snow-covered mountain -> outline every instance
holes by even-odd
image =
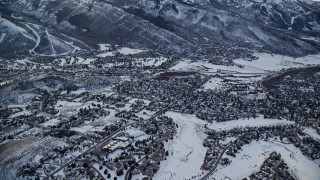
[[[236,46],[296,56],[319,52],[320,46],[319,36],[320,32],[320,3],[309,0],[192,0],[23,0],[19,1],[13,0],[0,0],[1,17],[0,22],[0,56],[5,57],[22,54],[35,54],[43,56],[50,56],[63,55],[97,48],[97,43],[108,43],[131,47],[174,53],[210,53],[214,56],[215,51],[207,51],[213,48],[220,47],[224,49]]]

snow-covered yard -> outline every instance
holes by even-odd
[[[147,52],[145,50],[135,49],[124,47],[122,48],[121,48],[117,51],[120,53],[124,55],[129,55],[138,54],[143,52]]]
[[[150,118],[151,117],[156,113],[155,111],[151,111],[144,109],[143,110],[135,114],[140,118],[141,118],[145,120]]]
[[[93,126],[89,125],[85,125],[80,127],[74,127],[70,129],[81,133],[85,133],[89,131],[91,131],[89,130],[93,128]]]
[[[28,110],[23,110],[23,111],[16,113],[15,113],[11,115],[10,114],[10,118],[19,117],[17,116],[24,115],[28,115],[32,114],[32,112]]]
[[[164,180],[169,179],[176,180],[181,179],[188,179],[197,176],[202,175],[203,170],[199,170],[202,164],[207,150],[203,145],[203,141],[206,136],[201,128],[205,123],[203,120],[195,119],[193,115],[188,115],[172,112],[168,112],[164,115],[173,118],[174,122],[178,124],[177,133],[173,140],[165,144],[165,148],[169,151],[169,155],[166,160],[161,162],[160,168],[153,178],[154,179]]]
[[[2,33],[0,39],[0,43],[3,41],[6,35],[6,33]]]
[[[145,139],[151,137],[148,135],[143,131],[139,129],[135,128],[130,128],[124,131],[127,133],[128,133],[128,135],[135,138],[136,140],[140,138],[141,139]]]

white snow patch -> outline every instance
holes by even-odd
[[[109,51],[111,46],[110,44],[98,44],[99,46],[99,50],[102,51],[107,51],[105,50]]]
[[[89,125],[85,125],[81,127],[75,127],[71,128],[71,130],[76,131],[81,133],[85,133],[89,131],[89,130],[93,128],[93,126]]]
[[[87,64],[88,65],[95,61],[97,59],[93,58],[89,58],[85,59],[82,63],[83,64]]]
[[[208,128],[218,131],[226,130],[230,130],[234,128],[241,127],[256,127],[267,126],[278,125],[295,124],[293,123],[295,122],[286,120],[270,119],[264,119],[263,116],[258,116],[260,117],[254,118],[244,119],[227,121],[221,122],[214,122],[210,124],[207,125]]]
[[[320,141],[320,136],[316,131],[315,129],[311,128],[306,128],[302,131],[307,134],[312,138],[315,140]]]
[[[226,73],[231,74],[244,73],[248,73],[252,74],[257,73],[265,73],[265,71],[260,69],[249,67],[242,68],[235,66],[216,65],[205,61],[201,61],[195,62],[187,59],[182,61],[181,61],[177,64],[174,66],[170,68],[170,70],[181,71],[195,71],[201,73]]]
[[[50,120],[45,122],[41,124],[41,126],[46,127],[57,125],[60,121],[61,120],[56,119],[52,119]]]
[[[218,78],[211,78],[210,80],[203,85],[203,87],[205,90],[212,89],[212,90],[221,88],[222,86],[222,79]]]
[[[156,112],[155,111],[151,111],[144,109],[139,112],[135,114],[138,115],[136,116],[143,118],[144,120],[148,119],[153,116]]]
[[[135,138],[146,135],[146,133],[145,132],[135,128],[131,128],[125,131],[125,132],[129,134],[127,135],[134,137]]]
[[[249,67],[255,68],[268,71],[278,71],[284,69],[292,68],[297,67],[302,67],[308,65],[310,65],[319,64],[320,54],[316,55],[310,55],[303,57],[295,58],[287,56],[269,54],[265,53],[258,53],[254,55],[260,58],[257,60],[249,61],[241,59],[235,60],[233,61],[237,64],[243,65]]]
[[[136,49],[126,48],[128,47],[124,47],[120,49],[119,48],[118,52],[125,55],[129,55],[138,54],[143,52],[147,52],[144,50]]]
[[[84,89],[86,88],[80,88],[80,89],[73,91],[69,92],[72,94],[78,95],[84,92],[88,92]]]
[[[0,39],[0,43],[3,41],[6,35],[6,33],[2,33]]]
[[[104,53],[98,54],[95,56],[100,57],[108,57],[115,56],[115,52],[106,52]]]
[[[32,112],[28,110],[26,110],[13,114],[11,114],[10,117],[11,118],[17,117],[21,115],[31,115],[32,113]]]
[[[312,65],[319,64],[320,54],[314,55],[310,55],[303,57],[295,58],[287,56],[277,55],[265,53],[256,53],[255,56],[259,57],[259,59],[250,61],[243,59],[238,59],[233,61],[237,64],[243,66],[243,68],[236,66],[215,65],[205,61],[195,61],[184,59],[174,66],[170,68],[170,70],[181,71],[195,71],[201,73],[208,73],[213,74],[211,73],[228,74],[266,74],[272,71],[279,71],[283,69],[286,69],[298,67],[304,67],[308,65]]]

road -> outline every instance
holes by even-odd
[[[48,179],[55,174],[72,163],[79,159],[81,156],[94,150],[98,147],[104,144],[112,139],[115,135],[121,131],[125,130],[125,128],[129,127],[129,126],[143,122],[149,121],[151,119],[155,118],[160,115],[168,109],[175,101],[174,101],[165,108],[160,110],[154,114],[154,115],[147,119],[143,121],[139,121],[132,123],[126,125],[126,126],[119,128],[119,129],[108,136],[101,141],[84,152],[82,153],[78,156],[66,163],[49,174],[46,179]]]
[[[215,171],[218,166],[221,159],[227,150],[239,140],[246,136],[247,135],[251,133],[247,133],[245,134],[244,134],[240,136],[229,145],[223,149],[223,150],[217,160],[215,164],[211,170],[203,177],[199,180],[207,180],[211,174]]]
[[[90,148],[71,160],[64,164],[59,167],[52,172],[47,175],[45,179],[50,179],[50,177],[54,175],[69,165],[75,162],[79,159],[85,154],[89,153],[94,150],[98,147],[101,146],[112,139],[116,134],[128,127],[135,124],[146,122],[157,117],[161,115],[165,112],[167,111],[179,100],[183,93],[180,93],[175,96],[174,100],[165,107],[156,112],[156,113],[149,118],[142,121],[139,121],[128,124],[120,128],[116,131],[106,137],[96,144],[91,147]],[[44,129],[53,129],[51,128],[41,126],[38,124],[32,123],[24,120],[20,120],[23,122],[30,125]],[[20,75],[18,78],[21,81],[25,81],[29,78],[30,78],[29,76],[25,75],[24,77],[20,79]],[[195,89],[200,88],[198,87],[192,87]],[[46,75],[50,74],[51,73],[47,73]],[[34,77],[32,76],[31,76],[32,79]],[[139,163],[141,161],[140,159]],[[143,77],[146,78],[148,77]]]
[[[110,140],[111,140],[112,137],[116,134],[123,130],[130,125],[127,125],[123,127],[114,132],[98,143],[82,153],[73,159],[63,165],[55,170],[56,171],[51,172],[48,176],[47,179],[51,176],[52,176],[64,168],[77,160],[83,155],[92,151],[97,147]]]
[[[129,180],[129,173],[132,171],[136,164],[138,164],[146,158],[146,156],[142,158],[138,161],[132,165],[130,167],[127,172],[126,171],[125,178],[123,179],[128,180]]]
[[[90,162],[88,161],[82,161],[83,163],[87,163],[90,167],[96,171],[101,178],[102,180],[106,180],[106,178],[104,178],[104,177],[100,172],[99,170],[94,167],[95,166],[90,165]]]

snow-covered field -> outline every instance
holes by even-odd
[[[0,179],[23,179],[21,178],[15,178],[17,174],[18,168],[27,163],[32,163],[33,161],[37,161],[40,156],[46,153],[47,149],[53,149],[53,148],[66,146],[69,145],[64,142],[54,138],[41,138],[30,136],[17,140],[11,140],[6,143],[0,145],[0,170],[1,168],[0,175]]]
[[[254,118],[244,119],[234,120],[222,122],[214,122],[210,124],[207,125],[208,128],[213,129],[217,131],[228,130],[230,130],[237,127],[254,127],[269,126],[276,125],[295,124],[293,123],[295,122],[286,120],[270,119],[264,119],[263,116],[258,116],[260,117]]]
[[[106,57],[115,56],[115,52],[106,52],[98,54],[97,53],[97,57]]]
[[[258,60],[248,61],[239,59],[233,61],[237,64],[243,65],[249,67],[265,70],[270,71],[278,71],[284,68],[285,69],[296,67],[301,67],[307,65],[312,65],[319,64],[320,55],[310,55],[303,57],[298,58],[294,58],[286,56],[276,55],[264,53],[261,53],[257,54],[253,54],[258,57],[260,58]]]
[[[222,83],[222,79],[218,78],[211,78],[208,82],[203,85],[203,87],[205,90],[209,89],[213,89],[212,90],[221,88],[223,86]]]
[[[141,118],[145,120],[148,119],[153,116],[156,112],[154,111],[150,111],[145,109],[135,114],[140,118]]]
[[[102,51],[106,50],[109,52],[105,52],[95,55],[98,57],[102,57],[115,56],[117,52],[118,53],[119,53],[123,55],[132,55],[141,53],[146,52],[146,50],[134,49],[126,47],[123,47],[114,51],[108,51],[111,49],[107,46],[100,45],[100,50]]]
[[[66,101],[58,100],[57,104],[56,104],[55,108],[59,110],[59,114],[60,113],[71,115],[75,114],[78,111],[75,111],[83,106],[83,103],[75,102]]]
[[[129,129],[128,129],[124,132],[128,133],[128,135],[135,138],[135,139],[139,137],[143,138],[141,139],[146,138],[151,137],[145,133],[146,132],[140,130],[136,128],[131,128]]]
[[[71,128],[71,130],[73,130],[81,133],[85,133],[94,127],[90,125],[83,125],[85,126]]]
[[[109,52],[111,45],[109,44],[97,44],[99,45],[99,49],[100,51],[104,51],[108,50]]]
[[[193,115],[188,115],[172,112],[168,112],[164,115],[173,118],[174,122],[178,124],[177,133],[173,140],[165,144],[165,148],[169,150],[169,155],[166,160],[162,161],[160,167],[158,171],[155,175],[153,179],[166,180],[170,179],[175,180],[180,180],[192,178],[194,176],[199,177],[204,171],[200,169],[204,159],[206,153],[206,149],[203,145],[203,141],[206,136],[201,128],[205,123],[203,120],[195,119]]]
[[[58,100],[56,106],[55,104],[55,108],[59,110],[59,114],[70,115],[72,115],[78,112],[80,108],[87,108],[93,104],[91,103],[98,104],[102,104],[101,102],[93,101],[89,101],[84,103],[69,101],[62,100]],[[76,91],[75,93],[77,93]],[[80,91],[81,93],[81,90]]]
[[[311,128],[306,128],[302,131],[307,134],[312,138],[315,140],[320,141],[320,136],[316,131],[315,129]]]
[[[10,115],[10,118],[19,117],[17,116],[24,115],[28,115],[32,114],[32,112],[28,110],[23,110],[23,111]]]
[[[57,125],[60,121],[61,120],[56,119],[52,119],[50,120],[45,122],[41,124],[41,126],[46,127]]]
[[[22,138],[30,136],[33,136],[35,134],[43,132],[41,131],[43,130],[37,127],[34,127],[21,133],[16,136],[15,138],[19,139]]]
[[[217,65],[213,64],[203,61],[196,62],[186,59],[180,62],[174,66],[170,68],[170,70],[183,71],[196,71],[202,73],[230,73],[228,74],[247,73],[251,74],[260,73],[268,73],[271,71],[277,71],[290,68],[297,67],[303,67],[309,65],[319,64],[320,55],[309,55],[304,57],[296,58],[286,56],[276,55],[264,53],[256,53],[255,56],[259,57],[259,59],[250,61],[242,59],[233,60],[237,64],[243,66],[243,68],[236,66],[231,66]]]
[[[0,43],[3,41],[6,35],[6,33],[2,33],[0,39]]]
[[[210,74],[215,73],[226,73],[230,74],[245,73],[265,73],[265,71],[260,69],[250,67],[242,68],[236,66],[232,66],[218,65],[213,64],[203,61],[198,62],[194,62],[190,60],[183,60],[174,66],[170,68],[170,70],[179,71],[195,71],[197,72],[206,74],[206,73]]]
[[[117,51],[120,53],[124,55],[131,55],[140,53],[145,52],[147,52],[145,50],[135,49],[124,47],[122,48],[121,48]]]
[[[269,156],[269,154],[275,151],[281,154],[281,157],[288,166],[291,172],[297,179],[304,180],[319,180],[320,174],[319,168],[317,164],[310,160],[305,157],[301,152],[301,151],[291,144],[284,144],[279,142],[273,141],[269,142],[263,141],[254,141],[249,144],[242,147],[243,150],[236,154],[235,159],[228,155],[224,155],[224,159],[226,157],[232,160],[231,164],[225,167],[219,166],[216,172],[212,174],[210,179],[222,180],[227,178],[232,179],[242,179],[246,177],[255,172],[259,171],[260,167],[265,159]]]

